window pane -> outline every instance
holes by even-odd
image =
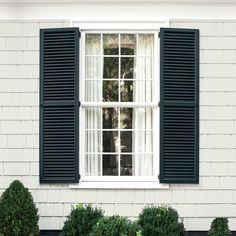
[[[121,34],[121,54],[124,55],[135,55],[136,53],[136,35],[134,34]]]
[[[112,78],[118,78],[119,71],[118,67],[119,69],[119,58],[117,57],[104,57],[103,74],[103,78],[109,78],[107,79]]]
[[[104,51],[104,55],[118,55],[119,53],[119,48],[118,41],[119,43],[118,34],[104,34],[103,37],[103,43]]]
[[[154,48],[154,34],[139,34],[138,39],[139,40],[138,53],[141,56],[153,56]]]
[[[120,129],[132,129],[133,127],[133,108],[121,108],[120,111]]]
[[[151,131],[134,131],[133,130],[132,135],[133,152],[138,153],[144,153],[142,154],[148,153],[152,153],[153,151],[153,132]]]
[[[118,81],[103,81],[103,101],[106,102],[118,102],[118,90],[119,92],[118,85]]]
[[[89,80],[85,81],[85,83],[86,88],[85,89],[85,101],[88,102],[98,102],[102,101],[102,84],[101,80]]]
[[[85,43],[86,44],[85,51],[86,55],[100,55],[101,53],[101,35],[99,34],[86,34]]]
[[[137,62],[138,78],[136,79],[141,80],[148,80],[153,79],[153,59],[152,57],[148,57],[140,56],[139,58],[138,56]]]
[[[89,153],[96,153],[101,151],[101,132],[96,130],[97,131],[91,130],[90,131],[86,131],[85,148],[86,152]]]
[[[126,79],[134,79],[135,77],[135,58],[133,57],[122,57],[121,60],[121,78]]]
[[[101,57],[93,56],[86,56],[85,61],[85,79],[101,79]]]
[[[119,150],[119,145],[118,132],[116,131],[103,131],[103,152],[118,152]]]
[[[132,160],[132,155],[121,155],[120,160],[120,175],[123,176],[132,176],[133,173],[132,172],[133,167]]]
[[[101,109],[99,108],[86,108],[85,113],[85,125],[86,129],[101,129]]]
[[[99,154],[94,154],[92,155],[86,155],[86,164],[85,175],[88,176],[100,176],[101,174],[101,155]]]
[[[153,155],[135,155],[135,162],[136,170],[135,175],[138,176],[152,176],[153,174]]]
[[[108,175],[117,176],[118,174],[118,156],[116,155],[103,155],[103,175]]]
[[[153,100],[153,91],[155,91],[155,90],[154,86],[153,81],[141,80],[135,80],[133,84],[133,101],[138,102],[152,102]]]
[[[116,108],[104,108],[102,109],[103,111],[103,129],[117,129],[118,127],[118,109]]]
[[[132,131],[122,131],[120,132],[121,148],[121,152],[132,152]]]
[[[133,102],[133,99],[134,81],[121,81],[121,85],[120,89],[121,93],[121,102]]]
[[[137,129],[151,129],[153,128],[152,125],[153,122],[151,121],[153,120],[152,113],[152,108],[135,108],[134,110],[133,108],[133,113],[134,127]]]

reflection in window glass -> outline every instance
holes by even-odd
[[[121,155],[120,162],[120,175],[123,176],[131,176],[132,174],[133,165],[132,162],[132,155]]]
[[[103,129],[117,129],[118,127],[118,109],[116,108],[104,108],[102,109],[103,111]]]
[[[116,176],[118,175],[118,156],[116,155],[103,155],[102,165],[103,173],[104,176],[108,175],[109,177],[109,175]]]
[[[102,134],[103,144],[103,152],[118,152],[119,148],[119,144],[118,133],[117,131],[104,131],[102,132],[103,136]]]
[[[135,63],[135,59],[132,57],[122,57],[121,60],[121,78],[126,79],[134,79]]]
[[[136,35],[134,34],[121,34],[121,54],[124,55],[135,55],[136,53]]]
[[[118,93],[119,89],[118,87],[119,87],[118,81],[103,81],[103,101],[106,102],[118,102],[118,95],[119,97]]]
[[[104,51],[104,55],[118,55],[119,53],[119,43],[118,45],[119,41],[118,34],[104,34],[103,37],[103,43]]]

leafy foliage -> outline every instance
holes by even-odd
[[[208,231],[209,236],[230,236],[231,234],[228,224],[228,219],[226,218],[215,218],[211,224],[211,226],[209,232]]]
[[[61,233],[60,232],[60,236],[88,236],[93,226],[97,223],[99,219],[103,217],[103,213],[101,209],[95,208],[94,208],[90,205],[86,205],[84,206],[81,204],[75,207],[71,212],[69,216],[68,216]]]
[[[140,236],[141,234],[139,225],[137,225],[137,223],[131,221],[124,217],[116,216],[107,217],[109,216],[105,217],[100,220],[99,221],[95,227],[94,225],[92,232],[88,235],[91,236]]]
[[[39,231],[38,222],[39,218],[38,214],[38,210],[35,205],[31,193],[23,185],[20,181],[16,180],[15,179],[5,191],[2,195],[0,201],[0,235],[9,236],[39,236]]]
[[[142,228],[142,236],[183,236],[185,235],[184,231],[185,231],[183,223],[179,222],[179,217],[177,211],[170,207],[160,206],[162,207],[149,206],[145,207],[139,216],[138,221],[139,224]]]

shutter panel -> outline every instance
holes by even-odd
[[[41,29],[40,32],[40,183],[74,183],[79,181],[79,141],[78,137],[79,133],[79,49],[79,28],[62,28],[58,29]]]
[[[160,121],[160,183],[199,183],[199,31],[192,29],[181,29],[163,28],[160,32],[160,56],[161,60],[160,69]]]

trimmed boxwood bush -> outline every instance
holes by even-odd
[[[142,228],[142,236],[183,236],[185,235],[185,231],[183,223],[179,222],[179,216],[177,212],[177,211],[170,207],[163,206],[159,207],[151,206],[147,206],[149,207],[145,207],[139,216],[138,221],[139,224]]]
[[[33,201],[31,193],[23,185],[19,180],[14,180],[10,185],[3,193],[0,199],[0,235],[9,236],[38,236],[39,234],[38,219],[39,221],[38,211]]]
[[[103,217],[103,212],[102,210],[97,208],[93,208],[91,205],[87,205],[83,206],[84,205],[80,204],[73,209],[65,222],[61,234],[60,232],[60,236],[88,236],[92,228],[98,221],[100,219]]]
[[[131,221],[124,217],[118,216],[112,216],[108,217],[108,216],[99,220],[99,222],[94,226],[92,232],[88,235],[91,236],[141,236],[140,226],[136,223]]]
[[[212,221],[211,226],[209,232],[208,231],[209,236],[230,236],[231,234],[228,224],[228,219],[226,218],[216,218]]]

